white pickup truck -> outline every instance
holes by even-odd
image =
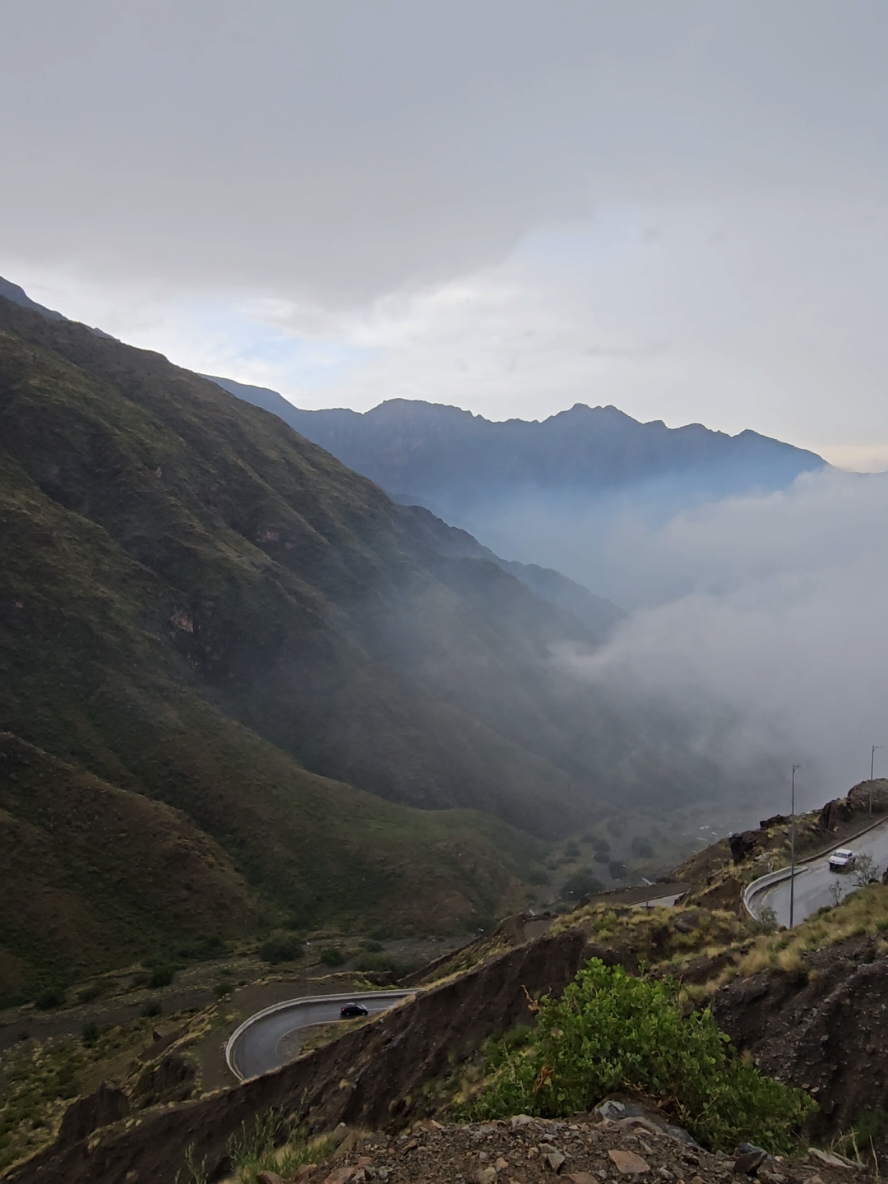
[[[853,851],[849,849],[836,849],[829,858],[828,864],[830,871],[840,873],[849,871],[853,868],[856,861],[856,857]]]

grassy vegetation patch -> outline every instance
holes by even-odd
[[[76,1096],[91,1092],[104,1080],[126,1070],[135,1054],[150,1040],[151,1022],[141,1019],[125,1025],[102,1030],[95,1022],[86,1022],[80,1039],[42,1043],[23,1041],[0,1054],[0,1170],[42,1147],[53,1137],[64,1110]]]
[[[877,937],[888,932],[888,885],[868,884],[853,891],[837,906],[822,909],[791,931],[783,930],[760,936],[750,950],[739,960],[733,973],[748,976],[769,969],[777,969],[791,974],[798,973],[803,969],[805,955],[837,944],[852,937],[869,936]]]
[[[713,1149],[732,1150],[740,1141],[751,1140],[775,1152],[791,1149],[794,1132],[817,1106],[803,1091],[791,1089],[759,1073],[753,1065],[736,1054],[707,1009],[686,1016],[678,983],[672,979],[646,980],[630,977],[619,967],[610,968],[593,958],[557,1000],[546,996],[538,1002],[537,1029],[488,1065],[493,1075],[463,1113],[474,1121],[523,1113],[555,1118],[589,1110],[606,1095],[619,1090],[639,1093],[655,1099],[701,1143]]]

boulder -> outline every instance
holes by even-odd
[[[739,864],[758,846],[759,832],[752,830],[732,834],[729,838],[729,845],[734,865]]]
[[[777,814],[759,822],[759,827],[763,830],[767,830],[773,827],[784,825],[791,821],[789,817],[779,814]]]
[[[643,1158],[631,1151],[615,1149],[609,1149],[608,1155],[620,1173],[630,1175],[640,1175],[650,1172],[650,1166]]]

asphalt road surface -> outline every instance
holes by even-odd
[[[340,1020],[340,1007],[351,1001],[359,1002],[368,1007],[371,1015],[384,1011],[400,1000],[408,997],[416,991],[380,991],[341,995],[317,996],[292,1000],[257,1013],[242,1024],[229,1039],[226,1051],[226,1060],[231,1071],[241,1080],[271,1072],[292,1060],[298,1055],[300,1043],[298,1033],[303,1029]]]
[[[856,887],[854,870],[844,873],[830,872],[828,865],[829,853],[796,868],[793,922],[795,926],[823,906],[833,906],[836,902],[833,892],[839,889],[844,897]],[[873,859],[879,878],[888,866],[888,818],[872,830],[856,839],[844,841],[837,845],[850,848],[857,856],[868,855]],[[779,924],[788,927],[790,908],[790,882],[788,878],[752,894],[751,905],[757,916],[763,907],[769,907],[775,910]]]

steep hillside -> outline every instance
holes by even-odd
[[[18,848],[23,834],[40,855],[23,880],[20,858],[0,862],[0,890],[8,901],[26,889],[37,910],[26,927],[7,919],[0,996],[15,996],[61,976],[155,950],[158,928],[170,939],[193,922],[225,936],[256,920],[252,898],[299,923],[376,918],[389,924],[447,928],[507,907],[536,841],[476,812],[411,810],[308,771],[295,759],[422,805],[483,805],[540,826],[579,805],[579,789],[569,776],[381,664],[361,642],[359,607],[394,594],[406,580],[435,588],[436,578],[422,567],[425,537],[382,493],[294,435],[281,439],[278,423],[159,359],[0,301],[0,716],[5,730],[66,766],[54,785],[87,771],[125,804],[126,864],[119,865],[116,826],[99,810],[88,842],[95,858],[60,870],[59,853],[27,812],[9,762],[2,764],[4,842]],[[176,881],[160,885],[171,896],[148,928],[135,904],[150,863],[128,845],[145,820],[129,807],[150,798],[186,813],[155,815],[217,856],[230,908],[175,922]],[[41,931],[39,908],[63,882],[70,930],[56,921]],[[95,918],[95,886],[117,901],[114,926]],[[204,878],[193,886],[197,899],[214,895],[218,886]],[[466,606],[472,628],[490,631]]]
[[[121,965],[152,950],[165,953],[172,942],[215,935],[238,936],[255,927],[258,919],[255,898],[223,849],[182,812],[78,770],[7,733],[0,733],[0,876],[4,905],[0,913],[0,994],[24,995],[38,983],[60,983],[95,969]]]

